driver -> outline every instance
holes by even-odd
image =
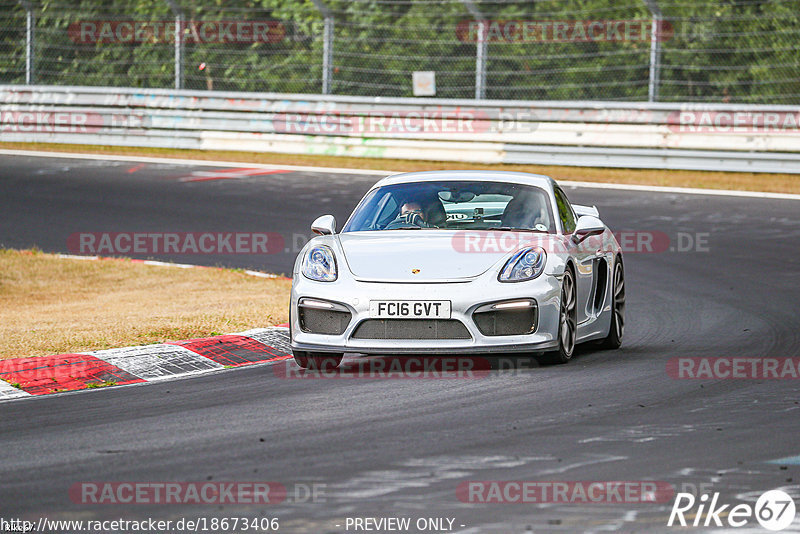
[[[408,202],[402,205],[400,213],[400,217],[408,223],[423,227],[428,226],[422,207],[418,202],[412,202]]]

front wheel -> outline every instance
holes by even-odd
[[[561,364],[567,363],[571,358],[574,352],[577,326],[577,302],[575,282],[574,276],[571,270],[567,269],[564,273],[561,292],[559,322],[559,333],[558,331],[559,343],[558,350],[542,354],[538,359],[540,363],[544,365]]]
[[[303,351],[293,351],[294,359],[298,366],[304,369],[317,370],[332,370],[337,368],[340,364],[343,358],[343,354],[333,353],[314,353]]]
[[[611,318],[608,336],[599,342],[600,347],[604,349],[616,349],[621,346],[624,330],[625,314],[625,291],[624,272],[622,263],[618,260],[615,265],[612,290],[612,299]]]

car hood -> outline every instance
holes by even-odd
[[[347,267],[355,277],[362,280],[399,282],[466,281],[483,274],[510,255],[517,247],[485,247],[478,251],[465,251],[463,231],[424,230],[400,230],[344,233],[338,236]],[[479,235],[485,232],[470,232],[470,235]]]

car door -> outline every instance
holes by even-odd
[[[590,243],[596,245],[593,240],[585,240],[580,243],[576,244],[570,239],[568,244],[571,255],[576,259],[576,266],[577,322],[581,323],[589,319],[588,308],[588,302],[592,294],[593,282],[595,267],[595,254],[596,250],[591,248]],[[576,227],[577,217],[566,195],[561,188],[556,186],[554,192],[558,213],[564,234],[571,237]]]

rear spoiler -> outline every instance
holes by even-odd
[[[574,210],[579,217],[586,215],[594,216],[599,218],[599,214],[598,209],[594,206],[589,206],[573,204],[572,206]]]

